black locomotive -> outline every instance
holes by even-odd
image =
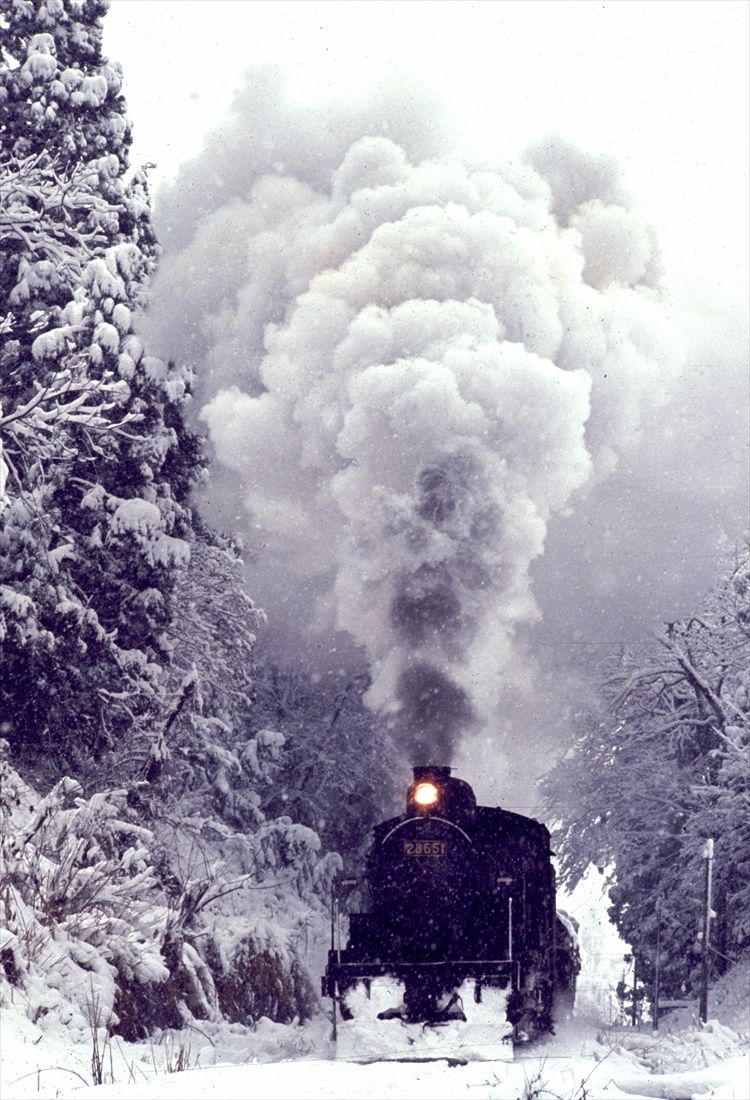
[[[378,1018],[432,1024],[471,1017],[471,1008],[458,993],[469,979],[474,1001],[481,1001],[483,988],[507,990],[506,1016],[516,1038],[531,1037],[551,1030],[556,1000],[572,1002],[578,958],[572,924],[556,913],[554,872],[548,828],[535,820],[497,808],[477,806],[470,784],[451,776],[450,767],[416,767],[407,796],[406,813],[376,826],[368,859],[362,911],[349,913],[349,939],[344,949],[337,940],[341,905],[350,879],[335,890],[332,914],[332,945],[322,986],[324,995],[332,997],[346,1020],[348,990],[387,975],[401,980],[403,1001],[386,1009]]]

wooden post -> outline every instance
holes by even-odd
[[[336,889],[335,882],[331,882],[331,918],[330,922],[331,940],[331,957],[336,946],[336,940],[335,936],[336,928]],[[337,992],[338,988],[336,979],[334,980],[331,992],[332,1002],[332,1038],[335,1043],[337,1039]]]
[[[710,936],[711,920],[713,915],[711,907],[712,897],[712,887],[713,839],[709,838],[706,842],[703,853],[703,858],[705,862],[703,924],[702,935],[702,960],[699,1015],[700,1022],[705,1024],[708,1014],[708,991],[710,968]]]
[[[658,1030],[659,1024],[660,971],[661,941],[661,910],[662,902],[660,897],[656,905],[657,928],[656,951],[654,981],[653,1006],[653,1030]]]
[[[637,958],[634,952],[633,957],[633,985],[632,1004],[631,1021],[633,1027],[637,1026]]]

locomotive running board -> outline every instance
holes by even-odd
[[[322,981],[322,996],[333,996],[334,984],[340,983],[342,979],[351,981],[372,979],[378,977],[400,976],[422,978],[438,974],[448,983],[470,977],[480,982],[503,979],[516,988],[520,966],[516,960],[458,960],[411,963],[401,962],[387,962],[383,963],[338,961],[336,951],[330,951],[328,969]]]

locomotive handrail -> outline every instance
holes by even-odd
[[[446,824],[460,832],[472,848],[474,847],[473,842],[466,832],[459,826],[449,820],[431,814],[428,818],[419,816],[406,819],[395,826],[389,831],[380,843],[383,844],[399,829],[416,821],[437,821]]]
[[[395,968],[402,969],[416,969],[430,967],[443,967],[447,968],[469,966],[483,967],[494,966],[519,966],[518,960],[513,959],[491,960],[474,960],[453,959],[449,960],[431,960],[419,962],[375,963],[369,964],[365,962],[337,962],[335,967],[343,969],[351,969],[362,968],[391,970]]]
[[[326,976],[336,981],[339,976],[346,975],[351,978],[362,978],[384,976],[396,976],[400,973],[411,973],[461,970],[467,975],[475,978],[490,973],[505,973],[517,985],[520,979],[520,964],[518,960],[460,960],[412,963],[400,962],[396,963],[336,962],[329,960]]]

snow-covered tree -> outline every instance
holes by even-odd
[[[144,177],[127,175],[130,137],[117,68],[101,56],[101,22],[106,0],[12,0],[0,21],[0,328],[0,717],[15,763],[40,781],[56,780],[36,819],[14,826],[12,808],[0,815],[0,887],[13,891],[12,936],[26,923],[48,942],[58,939],[102,977],[103,1005],[126,1035],[223,1012],[233,1020],[290,1019],[308,1012],[315,998],[301,962],[301,944],[321,914],[339,858],[322,855],[318,834],[283,811],[264,812],[284,757],[284,733],[251,721],[253,643],[259,613],[243,591],[240,563],[230,544],[193,521],[188,496],[204,464],[198,439],[183,424],[190,374],[149,356],[134,328],[156,258]],[[146,952],[129,918],[150,931]]]
[[[328,847],[356,861],[367,840],[369,828],[399,806],[393,763],[397,756],[384,723],[378,720],[362,701],[368,685],[367,677],[333,671],[322,675],[260,662],[256,672],[252,721],[258,727],[266,725],[284,732],[286,747],[275,784],[265,804],[267,812],[292,814],[293,818],[317,830]]]
[[[719,582],[692,617],[665,625],[653,646],[628,648],[609,662],[600,691],[600,706],[590,713],[576,743],[557,765],[546,782],[548,811],[561,822],[557,841],[564,881],[572,885],[581,878],[590,863],[609,868],[613,918],[623,938],[634,946],[643,978],[649,977],[654,961],[657,926],[657,900],[661,899],[664,988],[675,993],[694,984],[698,966],[698,934],[701,924],[703,870],[702,857],[706,838],[715,837],[714,961],[717,971],[750,946],[750,777],[747,766],[750,749],[750,561],[746,544],[728,562]]]
[[[258,785],[269,780],[273,754],[261,765],[254,747],[248,748],[254,735],[248,720],[252,705],[255,631],[263,616],[244,590],[241,559],[231,541],[198,525],[187,567],[179,574],[174,595],[174,615],[167,631],[172,651],[167,688],[173,703],[156,739],[147,739],[143,748],[148,758],[146,774],[151,783],[159,783],[161,798],[183,815],[211,813],[226,824],[254,828],[260,819]]]
[[[53,768],[80,767],[112,743],[122,743],[140,729],[158,727],[163,707],[161,669],[170,657],[171,601],[175,578],[188,559],[192,521],[186,500],[202,463],[198,441],[184,426],[182,413],[190,376],[148,355],[133,328],[155,256],[143,178],[126,181],[129,128],[123,114],[119,71],[101,56],[101,17],[108,5],[100,0],[14,0],[0,26],[0,179],[2,238],[0,253],[0,321],[3,331],[0,378],[3,495],[0,522],[0,657],[4,670],[0,693],[5,733],[12,745],[36,754]]]
[[[80,225],[106,232],[108,245],[133,237],[136,224],[142,228],[141,247],[155,242],[147,210],[137,205],[121,206],[121,177],[127,165],[132,136],[121,89],[123,76],[119,65],[102,56],[102,20],[109,7],[109,0],[10,0],[4,7],[0,38],[3,66],[0,76],[0,144],[7,155],[21,160],[43,152],[67,175],[82,164],[101,171],[100,192],[118,207],[105,218],[100,210],[79,211]]]
[[[121,92],[121,69],[102,56],[102,18],[109,0],[11,0],[0,27],[0,169],[5,180],[3,195],[3,245],[0,271],[2,289],[12,305],[10,342],[4,347],[4,385],[29,383],[28,352],[39,322],[52,306],[64,307],[78,283],[81,269],[93,252],[124,242],[134,243],[153,261],[155,246],[143,176],[138,172],[126,188],[125,181],[131,136]]]

